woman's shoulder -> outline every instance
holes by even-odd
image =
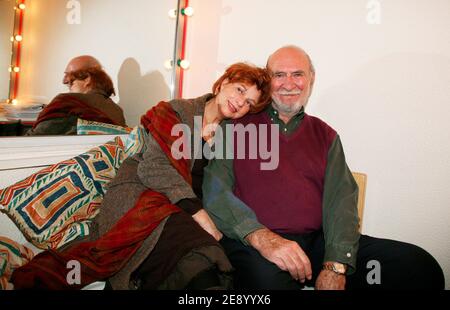
[[[45,107],[47,108],[51,106],[52,107],[63,102],[69,101],[72,97],[73,99],[75,93],[60,93],[53,97],[50,102],[47,103]]]
[[[87,97],[83,96],[86,94],[78,93],[66,92],[68,93],[60,93],[53,98],[51,102],[59,101],[63,101],[73,99],[83,100]]]
[[[207,94],[196,98],[188,99],[176,99],[169,101],[169,103],[176,113],[183,119],[190,119],[194,117],[194,116],[203,115],[204,109],[207,101],[211,99],[214,96],[211,94]]]
[[[176,110],[194,110],[205,106],[207,101],[211,99],[214,96],[211,94],[206,94],[204,95],[196,98],[186,99],[174,99],[170,101],[169,100],[169,104]]]
[[[70,97],[76,97],[77,93],[73,93],[67,92],[69,93],[60,93],[55,96],[52,100],[52,101],[56,99],[58,99]]]

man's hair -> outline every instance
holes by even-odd
[[[270,82],[270,75],[266,69],[255,66],[251,64],[239,62],[234,64],[227,68],[224,74],[213,84],[212,89],[213,93],[217,94],[223,81],[227,79],[229,83],[242,83],[251,86],[255,85],[260,92],[261,93],[258,102],[254,105],[250,105],[250,113],[256,113],[264,109],[267,105],[271,97]]]
[[[303,49],[295,45],[287,45],[280,48],[268,57],[266,65],[266,68],[269,69],[269,63],[272,56],[274,54],[279,50],[285,48],[294,49],[302,53],[306,56],[308,60],[310,65],[309,68],[311,73],[315,74],[315,68],[312,62],[311,58],[307,52]]]
[[[71,72],[67,74],[68,81],[72,84],[74,80],[84,80],[89,77],[91,78],[91,86],[92,90],[99,90],[105,93],[109,98],[111,95],[115,95],[115,92],[112,80],[108,75],[103,69],[96,67],[91,68],[83,69]]]

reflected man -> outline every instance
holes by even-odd
[[[69,93],[58,94],[43,110],[39,115],[32,128],[26,134],[27,136],[40,135],[76,135],[77,122],[79,118],[81,119],[122,126],[126,126],[123,110],[110,98],[115,92],[111,78],[108,75],[102,68],[98,60],[91,56],[85,55],[73,58],[68,64],[64,73],[63,83],[69,87]]]

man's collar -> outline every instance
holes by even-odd
[[[302,107],[299,112],[292,117],[290,119],[288,123],[286,125],[279,117],[279,111],[278,111],[271,105],[267,108],[267,112],[270,119],[273,124],[278,124],[280,129],[283,134],[288,135],[294,132],[300,125],[305,115],[304,108]]]
[[[282,122],[282,121],[279,117],[279,112],[274,108],[272,103],[268,105],[267,112],[268,113],[271,119],[276,119]],[[292,117],[289,121],[289,123],[297,119],[301,119],[303,118],[305,113],[304,111],[304,107],[302,106],[299,112]]]

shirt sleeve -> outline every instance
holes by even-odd
[[[204,170],[204,177],[202,189],[203,191],[203,205],[217,226],[227,237],[238,240],[248,245],[247,241],[244,238],[250,233],[258,229],[266,227],[258,222],[256,215],[251,208],[234,195],[233,191],[234,187],[234,183],[233,160],[223,155],[224,159],[214,159],[210,161],[208,165]],[[230,147],[228,142],[226,147]]]
[[[188,198],[191,199],[197,198],[191,187],[171,164],[165,153],[162,150],[150,133],[146,139],[147,147],[138,166],[137,172],[140,180],[145,186],[155,191],[163,194],[174,204],[178,203],[180,200]]]
[[[347,166],[343,149],[339,136],[336,136],[329,150],[325,178],[323,198],[323,226],[325,242],[325,252],[324,261],[335,261],[349,265],[348,273],[353,273],[356,269],[356,260],[360,235],[358,231],[359,221],[357,209],[358,193],[358,187],[348,166]]]

